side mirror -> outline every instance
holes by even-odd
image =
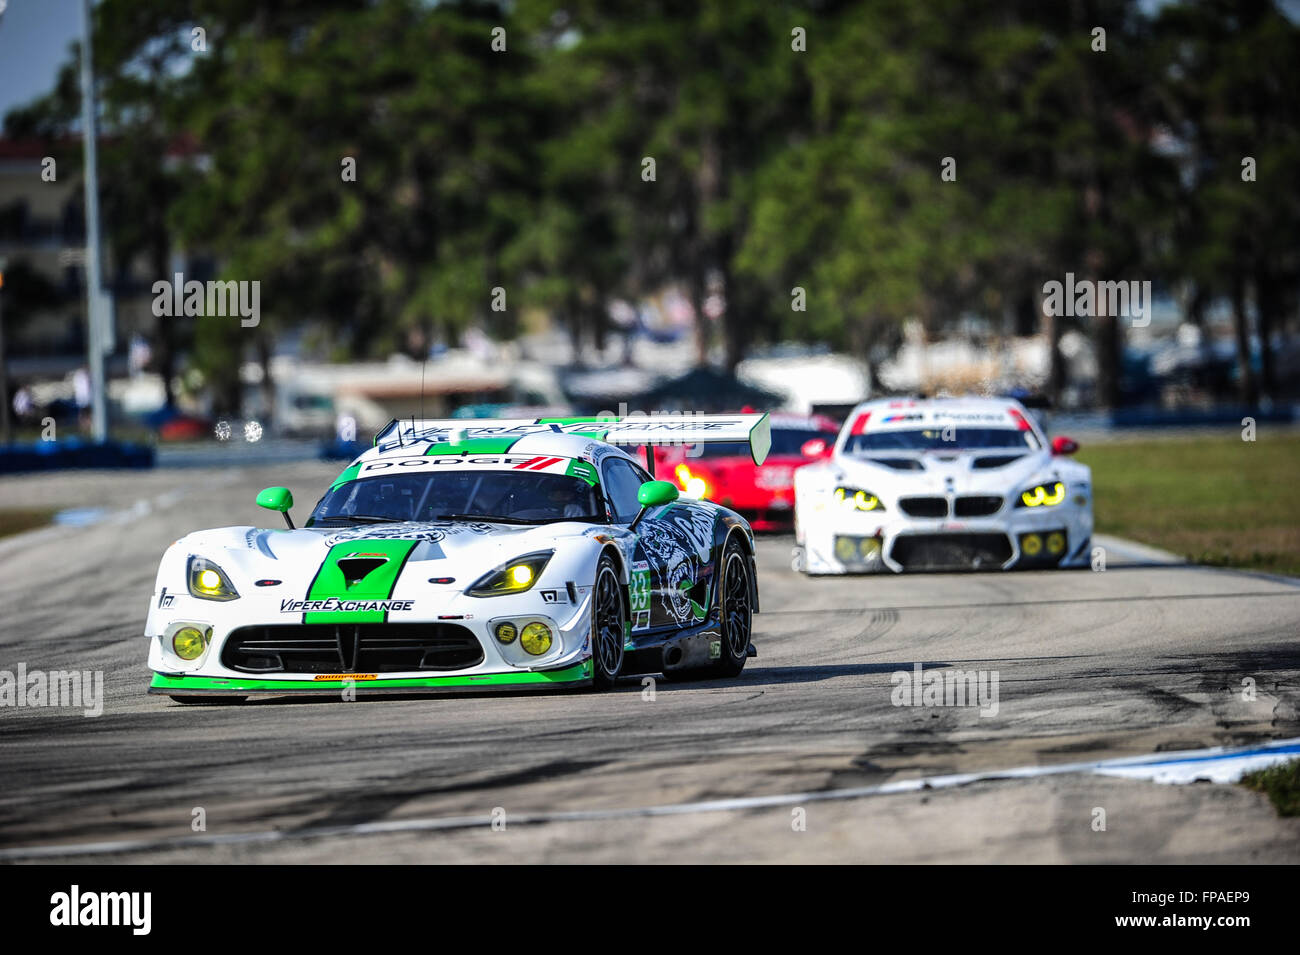
[[[815,438],[807,441],[802,444],[800,449],[803,456],[815,459],[825,456],[830,447],[826,441],[820,438]]]
[[[642,484],[638,491],[638,502],[641,506],[641,510],[630,524],[629,529],[634,529],[649,508],[665,505],[676,501],[679,497],[678,488],[670,482],[664,481],[650,481]]]
[[[291,492],[286,487],[269,487],[259,493],[256,500],[257,505],[267,509],[281,512],[289,529],[294,529],[294,525],[288,512],[293,505],[293,498]]]
[[[1074,454],[1078,449],[1078,443],[1068,437],[1062,436],[1058,436],[1053,438],[1051,447],[1053,455],[1060,456]]]

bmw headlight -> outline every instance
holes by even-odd
[[[1016,507],[1026,507],[1053,506],[1059,504],[1064,500],[1066,491],[1065,485],[1060,481],[1037,485],[1022,492]]]
[[[842,506],[849,507],[856,511],[868,512],[873,511],[883,511],[885,508],[878,498],[870,492],[862,489],[841,486],[836,488],[833,495],[836,502]]]
[[[222,601],[237,599],[239,595],[224,572],[215,564],[201,557],[190,556],[187,565],[187,574],[188,588],[191,595],[204,599]]]
[[[522,556],[485,574],[471,585],[466,592],[471,596],[482,597],[522,593],[531,588],[554,553],[553,549]]]

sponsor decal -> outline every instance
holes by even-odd
[[[471,457],[447,454],[442,455],[393,459],[380,459],[362,464],[358,477],[367,477],[379,473],[396,469],[404,473],[409,470],[460,469],[482,468],[489,469],[517,468],[539,459],[535,456],[531,457],[525,456],[479,455]]]
[[[325,543],[330,546],[356,540],[404,540],[437,543],[451,536],[468,533],[484,535],[494,532],[492,525],[482,522],[463,522],[431,524],[427,522],[407,522],[387,527],[361,526],[332,533],[325,537]]]
[[[567,596],[563,590],[540,590],[539,593],[544,603],[553,604],[567,602]]]
[[[526,470],[541,471],[561,463],[564,459],[559,457],[551,456],[536,456],[514,466],[513,469],[518,470]]]
[[[414,610],[415,600],[341,600],[335,597],[317,600],[295,600],[291,599],[281,600],[280,613],[335,612],[385,612],[407,610]]]
[[[699,506],[671,505],[656,517],[642,522],[638,531],[641,545],[658,566],[656,588],[667,614],[680,625],[704,618],[704,607],[691,596],[708,572],[713,534],[713,515]]]
[[[378,674],[360,673],[347,673],[343,674],[320,674],[313,677],[313,681],[373,681],[378,679]]]
[[[651,600],[651,576],[648,562],[641,561],[632,564],[630,579],[630,608],[633,630],[647,630],[650,624]]]
[[[772,490],[785,489],[791,487],[793,482],[793,469],[788,467],[769,467],[759,468],[755,478],[755,485],[763,489]]]
[[[175,595],[167,594],[165,587],[161,593],[159,598],[158,605],[158,609],[167,609],[172,607],[174,603]]]
[[[950,412],[946,411],[935,411],[932,415],[933,420],[943,420],[981,422],[1004,423],[1006,419],[1005,415],[1001,413]]]

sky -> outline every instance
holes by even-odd
[[[5,8],[0,18],[0,118],[13,107],[26,103],[49,91],[53,86],[59,68],[69,57],[69,44],[81,37],[81,0],[0,0],[0,5]]]
[[[53,86],[59,68],[69,55],[69,44],[81,36],[81,0],[0,0],[4,12],[0,16],[0,118],[11,109],[49,91]],[[1281,0],[1280,6],[1291,20],[1300,19],[1300,0]],[[1167,0],[1141,0],[1144,7],[1157,7]]]

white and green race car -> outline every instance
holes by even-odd
[[[256,503],[283,513],[286,528],[230,527],[193,532],[172,545],[162,558],[145,628],[152,692],[184,702],[223,702],[260,694],[321,694],[584,687],[610,688],[621,675],[662,672],[666,677],[737,676],[754,650],[749,637],[758,602],[752,530],[740,515],[710,502],[680,499],[674,484],[655,480],[624,447],[746,441],[759,464],[771,445],[767,415],[693,416],[519,420],[413,420],[391,422],[330,486],[300,529],[293,526],[289,489],[267,488]]]

